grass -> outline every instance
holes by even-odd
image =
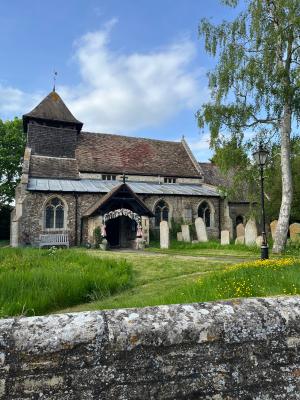
[[[222,257],[228,256],[226,255],[239,257],[252,256],[258,255],[260,253],[260,249],[256,246],[248,246],[240,244],[236,245],[232,243],[228,245],[221,245],[219,240],[210,240],[209,242],[193,243],[177,242],[176,240],[172,240],[169,249],[160,249],[159,242],[152,242],[150,247],[146,250],[152,252],[156,252],[168,254],[175,254],[200,256],[209,255],[219,255]]]
[[[9,244],[9,240],[0,240],[0,248],[6,246],[10,245]]]
[[[259,249],[240,246],[222,246],[216,242],[191,244],[172,244],[170,249],[164,250],[154,247],[140,253],[127,251],[113,252],[104,252],[97,250],[72,249],[54,252],[29,249],[0,249],[0,303],[1,315],[38,314],[53,312],[68,312],[130,307],[140,307],[164,304],[198,302],[243,297],[300,294],[300,259],[296,257],[292,258],[277,257],[262,265],[256,261],[259,257]]]
[[[65,312],[74,311],[92,310],[131,307],[140,307],[154,305],[174,303],[178,302],[176,298],[188,284],[192,284],[203,276],[207,276],[213,272],[222,271],[232,264],[241,259],[236,257],[222,257],[222,251],[217,256],[205,256],[201,257],[192,255],[153,253],[150,252],[142,254],[126,252],[106,252],[107,256],[115,260],[124,258],[132,265],[135,277],[135,284],[132,288],[108,298],[80,305],[64,310]],[[92,251],[91,253],[96,257],[101,256],[101,251]],[[246,260],[245,256],[242,260]]]
[[[201,277],[193,282],[188,282],[179,289],[175,289],[164,296],[163,300],[164,304],[171,304],[175,301],[179,303],[199,302],[248,297],[261,297],[281,295],[296,295],[300,294],[300,260],[291,258],[282,258],[262,261],[251,261],[230,266],[225,270],[211,273],[207,276]]]
[[[113,259],[125,258],[132,265],[135,276],[135,286],[125,291],[105,299],[86,304],[82,304],[63,311],[76,311],[151,306],[165,304],[185,303],[229,299],[239,297],[266,296],[292,294],[300,294],[300,260],[295,257],[291,265],[285,265],[286,258],[271,258],[267,269],[265,264],[261,265],[257,255],[250,252],[242,257],[235,254],[228,256],[226,250],[215,249],[214,255],[195,256],[194,252],[189,251],[188,255],[157,252],[149,252],[142,255],[124,252],[116,253],[106,253]],[[93,256],[98,257],[100,252],[95,251]]]
[[[119,292],[131,286],[133,281],[132,269],[129,263],[123,260],[117,260],[93,257],[85,252],[73,250],[56,250],[16,249],[6,248],[0,250],[0,316],[27,315],[41,315],[49,312],[89,301],[102,299]]]

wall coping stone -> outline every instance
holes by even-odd
[[[139,388],[141,384],[134,377],[136,372],[130,372],[138,365],[144,393],[145,399],[161,399],[182,398],[183,394],[189,399],[197,393],[199,399],[225,398],[231,399],[248,397],[234,397],[241,392],[258,399],[277,398],[272,391],[280,386],[280,399],[300,399],[300,362],[296,355],[300,353],[300,296],[239,299],[228,301],[175,305],[128,309],[123,309],[4,319],[0,320],[0,399],[32,398],[75,399],[75,392],[81,391],[81,398],[98,398],[100,391],[105,399],[139,399],[138,390],[133,388],[135,383]],[[272,372],[274,379],[261,389],[261,397],[254,397],[254,389],[247,386],[240,364],[246,362],[251,364],[252,372],[258,381],[268,376],[268,369]],[[205,383],[199,384],[202,372],[187,374],[187,369],[200,368],[192,363],[198,353],[199,365],[207,365],[208,370]],[[225,365],[239,375],[239,379],[233,375],[217,385],[212,383],[220,374],[220,368]],[[173,385],[172,395],[164,388],[178,380],[181,373],[182,383]],[[88,386],[82,380],[86,372],[93,383]],[[266,353],[262,361],[255,352],[255,348]],[[196,384],[186,383],[192,375]],[[228,351],[236,355],[234,359],[227,355]],[[173,354],[173,362],[169,363],[170,354]],[[244,349],[240,356],[236,349]],[[151,369],[139,367],[145,364]]]

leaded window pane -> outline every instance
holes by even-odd
[[[155,225],[158,226],[159,226],[160,222],[164,220],[164,221],[168,221],[168,216],[169,210],[167,204],[163,201],[162,200],[156,205],[155,210]]]
[[[56,209],[56,216],[55,221],[56,219],[56,224],[55,228],[60,229],[62,229],[64,226],[64,210],[62,206],[58,206]]]
[[[58,198],[54,198],[53,200],[52,198],[51,204],[56,207],[57,206],[60,204],[60,200]]]
[[[203,219],[206,226],[206,227],[210,227],[211,212],[210,209],[209,204],[206,202],[202,202],[204,203],[201,203],[198,209],[198,216],[202,218]]]
[[[54,208],[52,206],[48,206],[46,209],[46,213],[45,222],[46,228],[49,229],[54,227]]]
[[[155,210],[155,225],[158,226],[159,226],[159,225],[161,221],[161,212],[160,208],[157,207]]]
[[[162,211],[162,220],[167,221],[168,221],[168,208],[166,207],[164,207]]]

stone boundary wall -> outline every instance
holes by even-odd
[[[300,399],[300,297],[237,300],[236,301],[167,306],[55,315],[39,317],[0,320],[0,399],[115,399],[249,399],[271,400],[276,399]]]

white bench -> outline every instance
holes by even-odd
[[[69,247],[69,238],[67,233],[59,233],[57,234],[51,233],[47,234],[44,234],[40,235],[40,239],[39,246],[40,248],[44,246],[64,246]]]

